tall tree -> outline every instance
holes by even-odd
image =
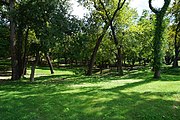
[[[15,37],[16,39],[15,34],[16,36],[15,31],[15,22],[13,14],[15,7],[15,0],[11,0],[9,1],[10,15],[10,40],[11,56],[12,71],[12,75],[11,79],[14,80],[18,80],[19,78],[19,73],[18,75],[19,71],[18,64],[18,60],[16,52],[17,52],[16,47],[16,41]]]
[[[154,12],[156,16],[155,32],[153,43],[154,51],[154,59],[153,64],[154,74],[154,78],[160,78],[160,71],[162,63],[162,35],[164,30],[163,23],[163,19],[169,5],[171,0],[164,0],[164,4],[162,8],[161,9],[157,9],[152,6],[152,0],[149,0],[149,6],[153,13]]]
[[[105,16],[102,16],[102,18],[103,18],[105,22],[110,24],[110,28],[112,33],[112,37],[116,46],[117,50],[117,55],[116,53],[117,61],[117,69],[119,73],[119,75],[123,75],[122,62],[122,43],[119,43],[119,41],[116,34],[115,25],[112,23],[114,23],[114,19],[118,11],[122,8],[126,0],[123,1],[122,6],[121,4],[120,6],[121,2],[120,0],[117,4],[118,4],[118,6],[113,15],[115,15],[115,16],[111,16],[106,7],[105,8],[105,4],[109,4],[107,3],[103,3],[102,0],[99,0],[100,4],[102,7],[103,12],[105,12]],[[97,7],[96,9],[98,9]]]
[[[7,6],[9,8],[8,11],[9,9],[8,13],[9,11],[9,16],[6,16],[6,19],[9,20],[10,24],[10,41],[11,61],[12,74],[11,77],[12,80],[18,80],[19,78],[19,74],[18,59],[16,45],[17,45],[16,36],[16,31],[15,16],[14,14],[15,10],[15,6],[16,0],[1,0],[1,2],[2,4]]]
[[[105,12],[103,13],[108,15],[102,16],[101,16],[104,21],[106,21],[103,26],[103,29],[100,36],[98,38],[95,46],[92,53],[89,63],[87,73],[87,75],[92,75],[92,68],[93,68],[96,57],[97,52],[101,42],[105,35],[109,27],[113,28],[113,34],[114,32],[115,33],[113,24],[112,24],[118,13],[121,9],[125,3],[127,1],[125,0],[118,0],[117,3],[115,2],[117,1],[115,1],[97,0],[93,0],[90,2],[92,2],[97,12],[99,12],[101,15],[101,12]],[[109,11],[109,13],[105,13],[107,12],[105,6],[105,4],[109,6],[113,7],[113,9],[108,9],[112,11]],[[116,41],[117,39],[115,34],[114,34],[115,35],[114,37]],[[117,4],[113,5],[115,4],[111,4],[114,3],[115,3]],[[114,6],[115,6],[115,8],[114,10]],[[119,57],[121,57],[120,55]]]
[[[46,32],[46,29],[47,27],[52,13],[56,7],[56,2],[55,0],[51,1],[47,0],[43,1],[29,0],[26,1],[22,0],[23,1],[18,1],[15,12],[17,28],[17,50],[16,54],[18,58],[18,69],[19,67],[18,73],[19,79],[20,79],[23,73],[25,65],[26,62],[25,62],[27,47],[26,45],[28,37],[28,33],[29,29],[34,31],[37,38],[41,40],[42,41],[41,37],[42,38],[46,38],[41,36],[45,36],[46,35],[42,32]],[[48,35],[48,30],[47,33]]]

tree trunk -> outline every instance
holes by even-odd
[[[31,68],[30,81],[33,82],[34,82],[34,78],[35,70],[36,65],[34,63]]]
[[[100,74],[104,73],[103,72],[104,66],[104,62],[103,59],[100,63]]]
[[[154,60],[153,67],[155,72],[154,74],[154,78],[160,78],[160,71],[162,63],[162,49],[161,51],[162,45],[162,38],[161,40],[162,34],[162,28],[163,30],[162,25],[163,18],[158,16],[157,15],[156,24],[156,28],[154,40]]]
[[[110,26],[112,33],[114,42],[117,48],[117,53],[118,51],[117,56],[117,67],[118,73],[119,75],[123,75],[122,62],[122,42],[119,46],[118,42],[114,27],[112,22],[111,21]]]
[[[155,70],[154,73],[154,78],[158,79],[158,78],[162,77],[160,75],[160,70]]]
[[[132,61],[131,70],[133,70],[133,68],[135,65],[135,59],[133,57]]]
[[[180,45],[179,47],[177,39],[179,31],[180,22],[179,21],[176,29],[175,36],[174,41],[175,39],[174,43],[175,51],[175,57],[173,63],[173,67],[178,67],[178,57],[180,50],[179,51]]]
[[[119,75],[123,75],[122,63],[122,59],[121,48],[118,47],[117,50],[118,50],[117,59],[117,67],[118,73]]]
[[[33,82],[34,80],[35,69],[39,60],[40,56],[39,55],[39,50],[36,54],[35,60],[33,64],[32,64],[30,77],[30,81]]]
[[[51,63],[49,55],[46,53],[46,55],[45,53],[48,64],[50,68],[51,74],[54,74],[52,63]]]
[[[27,50],[28,38],[29,28],[27,28],[25,39],[24,45],[24,49],[23,62],[23,71],[22,76],[24,77],[25,74],[26,76],[26,69],[27,71],[26,67],[28,60],[29,59],[25,57],[27,57]]]
[[[67,57],[64,57],[64,61],[65,59],[64,63],[67,64],[68,64],[68,62]]]
[[[179,52],[176,47],[175,52],[175,57],[173,62],[173,66],[174,68],[178,67],[178,58]]]
[[[109,25],[106,24],[101,35],[98,39],[95,46],[92,54],[91,57],[88,67],[88,70],[86,74],[87,75],[89,76],[92,75],[92,71],[94,64],[97,52],[101,42],[103,38],[106,33],[107,29],[108,31]]]
[[[103,8],[106,14],[107,19],[108,17],[108,22],[105,18],[104,20],[104,16],[101,17],[103,18],[105,23],[106,23],[104,29],[103,27],[103,31],[101,35],[98,39],[96,43],[96,45],[93,51],[93,54],[91,56],[90,62],[88,66],[87,76],[88,75],[92,75],[92,70],[95,60],[98,49],[103,38],[106,33],[106,32],[108,29],[111,23],[112,24],[114,20],[114,19],[116,16],[118,12],[123,6],[125,4],[126,0],[123,1],[121,5],[121,0],[118,1],[118,5],[116,10],[115,10],[111,19],[110,18],[107,11],[106,10],[104,5],[102,1],[101,0],[99,1]],[[97,8],[96,4],[94,0],[95,5],[94,3],[94,7],[98,10],[98,6]]]
[[[11,79],[14,80],[18,80],[20,79],[18,73],[19,73],[18,66],[18,62],[16,52],[16,47],[15,32],[15,24],[14,20],[12,16],[10,16],[10,40],[11,54],[11,59],[12,73]],[[11,0],[9,1],[10,3],[10,12],[12,12],[14,10],[15,0]]]
[[[164,16],[170,3],[170,0],[165,0],[164,3],[163,7],[161,9],[157,9],[152,6],[152,0],[149,0],[149,6],[152,11],[156,14],[156,18],[155,31],[154,42],[153,40],[154,44],[153,43],[154,47],[153,45],[154,49],[154,59],[153,68],[155,72],[154,74],[154,78],[160,78],[160,71],[162,63],[162,34],[164,30],[163,25],[162,26]]]
[[[144,58],[143,62],[144,60],[144,66],[146,66],[146,59]]]
[[[17,54],[16,52],[18,59],[18,67],[19,69],[18,74],[20,79],[22,75],[23,73],[23,71],[24,67],[23,69],[24,64],[23,57],[23,50],[24,52],[23,47],[23,29],[22,25],[19,25],[19,27],[17,33]]]

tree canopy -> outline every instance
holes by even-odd
[[[72,8],[71,4],[69,0],[44,0],[40,1],[34,0],[9,0],[11,1],[1,0],[0,9],[0,48],[3,52],[0,53],[1,59],[11,57],[12,63],[12,79],[20,79],[27,64],[32,65],[35,64],[30,64],[37,56],[39,56],[37,64],[38,66],[46,57],[50,66],[50,59],[53,60],[54,65],[66,64],[75,65],[82,65],[87,67],[85,71],[87,75],[91,75],[94,69],[98,68],[102,69],[108,66],[116,66],[119,75],[123,75],[123,69],[133,69],[134,66],[149,65],[155,70],[155,78],[160,76],[159,70],[163,63],[170,64],[177,68],[178,64],[180,48],[179,41],[179,1],[175,0],[169,8],[170,0],[165,0],[164,6],[159,9],[155,8],[151,5],[152,0],[149,0],[149,7],[152,11],[144,10],[142,15],[138,15],[137,10],[130,6],[131,1],[125,0],[78,0],[78,3],[88,9],[89,14],[80,19],[78,17],[71,14]]]

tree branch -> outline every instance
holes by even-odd
[[[122,8],[126,1],[127,0],[124,0],[122,4],[121,5],[121,0],[119,0],[117,8],[114,13],[112,18],[111,19],[111,23],[113,21],[118,11]]]
[[[103,2],[100,0],[99,1],[100,3],[103,8],[103,10],[104,10],[107,17],[110,22],[110,18],[106,9]]]
[[[165,13],[165,12],[167,9],[169,5],[171,0],[164,0],[165,3],[164,3],[163,7],[159,10],[158,10],[152,6],[152,0],[149,0],[149,8],[156,14],[162,12],[160,13]]]
[[[165,1],[163,8],[162,6],[161,11],[166,11],[166,9],[167,9],[169,5],[171,0],[164,0],[164,3]]]
[[[118,4],[116,10],[115,10],[113,15],[111,19],[110,17],[107,10],[106,9],[104,3],[100,0],[99,1],[100,3],[103,8],[103,10],[104,10],[107,17],[109,21],[110,24],[114,19],[118,11],[122,8],[126,1],[127,0],[124,0],[122,4],[121,5],[121,0],[118,1]]]
[[[152,0],[149,0],[149,7],[156,15],[159,11],[155,9],[152,5]]]

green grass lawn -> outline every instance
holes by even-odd
[[[40,68],[36,70],[36,75],[35,82],[31,83],[26,79],[16,82],[0,82],[0,120],[180,120],[180,68],[174,69],[167,68],[162,71],[162,78],[159,80],[152,79],[153,73],[148,69],[132,71],[122,77],[116,76],[112,73],[111,74],[95,75],[91,77],[84,76],[80,74],[78,69],[56,69],[54,75],[50,75],[49,69],[44,68]]]

